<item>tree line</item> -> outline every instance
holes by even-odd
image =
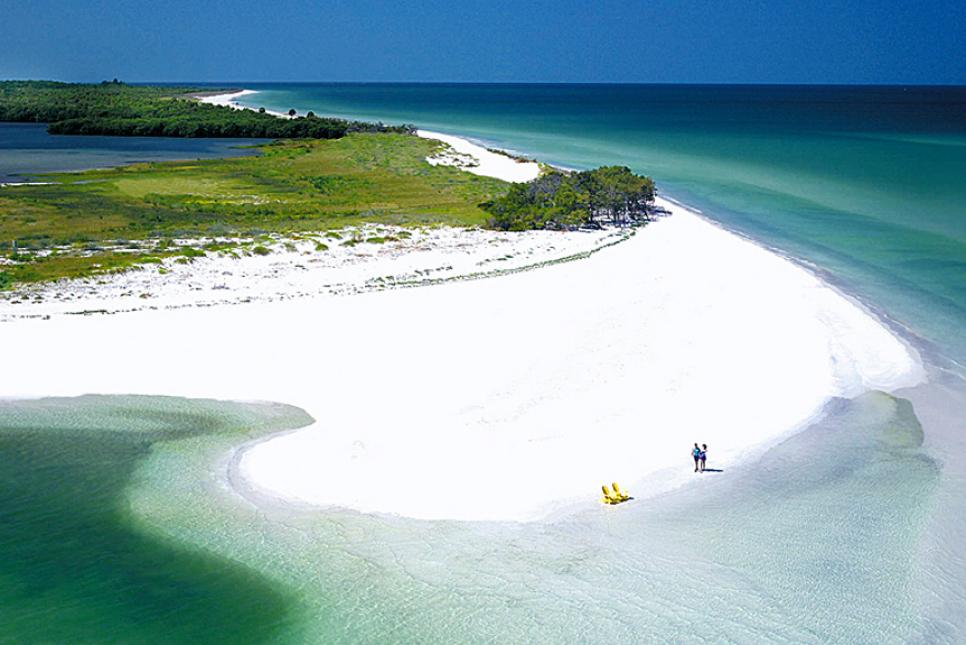
[[[328,139],[339,138],[350,132],[389,132],[412,133],[416,127],[409,125],[394,126],[310,115],[289,119],[282,119],[266,113],[200,103],[191,97],[192,93],[211,92],[211,88],[132,86],[116,81],[97,84],[75,84],[40,81],[0,81],[0,121],[47,123],[51,134],[242,138],[307,138]]]
[[[490,216],[489,226],[495,229],[513,231],[535,229],[570,229],[607,223],[622,226],[644,223],[651,218],[656,189],[652,178],[634,174],[629,168],[622,166],[607,166],[592,170],[577,172],[549,171],[531,182],[513,184],[504,196],[480,205]]]

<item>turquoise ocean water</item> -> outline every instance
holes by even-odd
[[[540,524],[434,522],[278,505],[245,488],[232,467],[239,445],[309,421],[293,407],[146,397],[88,397],[0,403],[0,642],[960,642],[966,639],[966,500],[965,389],[957,372],[966,355],[966,210],[966,89],[582,86],[242,85],[263,91],[249,99],[250,105],[397,121],[466,136],[573,168],[618,162],[654,176],[663,190],[740,232],[807,263],[905,328],[930,363],[930,383],[892,396],[875,392],[830,403],[822,420],[749,462],[693,486],[635,504],[585,510]]]

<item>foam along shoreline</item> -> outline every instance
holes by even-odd
[[[540,519],[561,508],[595,508],[600,483],[617,480],[639,498],[694,479],[688,468],[690,443],[708,442],[713,465],[723,467],[760,450],[811,420],[831,397],[855,395],[867,389],[893,390],[920,382],[924,372],[914,352],[874,318],[801,267],[715,225],[678,204],[660,202],[674,214],[647,227],[631,239],[583,260],[481,281],[448,283],[428,288],[371,292],[337,300],[310,296],[285,301],[151,311],[96,317],[62,316],[4,322],[5,359],[18,368],[0,372],[0,394],[16,396],[134,393],[285,402],[304,408],[316,424],[248,447],[233,460],[239,476],[260,493],[289,501],[430,519],[529,521]],[[484,158],[482,149],[467,141],[459,149]],[[476,170],[498,168],[477,162]]]

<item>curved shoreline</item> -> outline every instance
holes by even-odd
[[[716,465],[726,468],[758,453],[815,421],[831,397],[852,397],[870,389],[894,390],[920,382],[922,371],[908,347],[862,310],[790,263],[785,269],[798,274],[791,298],[815,298],[818,310],[799,310],[800,317],[785,317],[774,311],[754,310],[752,322],[719,310],[723,300],[714,301],[715,318],[688,326],[684,335],[670,329],[681,316],[668,314],[648,317],[646,299],[674,297],[663,290],[645,297],[644,310],[624,310],[619,315],[651,321],[643,327],[660,335],[665,357],[654,362],[655,345],[631,346],[638,334],[624,335],[606,353],[593,341],[555,360],[554,365],[577,363],[562,376],[541,369],[532,377],[475,405],[480,413],[464,412],[408,430],[407,442],[396,438],[391,425],[359,434],[322,420],[314,427],[257,445],[237,461],[242,474],[263,493],[286,500],[427,519],[540,520],[568,508],[589,503],[597,480],[607,481],[605,472],[628,484],[639,498],[662,492],[691,480],[688,471],[676,467],[675,444],[690,446],[689,428],[705,428],[693,434],[711,435]],[[565,284],[578,279],[576,271],[600,280],[602,272],[591,265],[610,265],[622,251],[625,259],[640,253],[653,232],[646,231],[602,256],[570,266]],[[679,212],[653,229],[678,221],[686,226],[675,247],[699,234],[720,239],[724,231]],[[519,288],[518,298],[549,287],[548,270],[529,275],[542,286],[507,284],[512,278],[500,279],[502,296]],[[628,459],[602,452],[581,426],[630,452]],[[648,382],[652,400],[646,405],[624,405],[638,380]],[[713,294],[694,290],[694,283],[668,287],[687,294],[674,307],[692,308],[687,299],[715,298]],[[432,497],[435,480],[461,488],[459,498],[419,499]],[[813,356],[826,341],[839,345],[826,364]],[[752,271],[783,260],[760,249]],[[410,487],[405,481],[410,470],[430,471],[433,475]],[[494,481],[487,468],[474,467],[476,458],[491,465],[511,481]],[[788,337],[755,338],[780,325],[790,329]],[[723,346],[730,339],[740,343],[763,342],[732,353]],[[565,391],[546,400],[544,378]],[[662,427],[660,435],[640,437],[634,427]],[[786,285],[771,285],[763,289],[775,298]],[[529,489],[532,499],[521,504],[514,494]],[[588,408],[570,401],[569,396],[586,396]],[[703,412],[687,410],[688,403],[711,408]],[[577,298],[591,294],[562,285]],[[785,348],[791,342],[804,343],[809,350]],[[525,327],[541,316],[529,310]],[[589,381],[581,370],[601,371]],[[344,484],[372,479],[375,486]],[[684,378],[669,390],[663,381]],[[728,334],[706,328],[715,325],[726,326]],[[600,326],[592,315],[583,328]],[[406,492],[391,493],[382,487],[397,486]],[[459,436],[451,436],[447,427],[460,427]],[[738,384],[733,377],[735,367],[743,372]],[[853,337],[854,345],[843,344],[842,336]],[[894,363],[878,362],[890,353]],[[519,419],[515,406],[528,410]],[[581,314],[569,308],[563,317]],[[607,307],[598,301],[586,307]],[[608,384],[598,388],[598,377]]]
[[[916,354],[928,343],[911,329],[901,324],[882,309],[851,291],[847,285],[835,280],[835,276],[816,265],[763,242],[723,223],[708,217],[698,208],[665,193],[662,199],[698,215],[710,223],[733,235],[749,241],[767,251],[795,264],[835,290],[843,297],[862,309],[888,328]],[[460,142],[463,150],[473,149],[477,155],[491,156],[493,148],[487,147],[485,143],[459,134],[419,130],[417,136],[438,140],[451,145],[451,139]],[[242,109],[256,109],[242,104],[237,99],[259,93],[259,90],[241,89],[234,92],[203,97],[202,101]],[[489,176],[493,176],[509,181],[529,181],[531,173],[492,174],[492,168],[462,168],[468,171]],[[966,381],[966,368],[943,355],[943,360],[951,362],[961,370],[959,374]],[[288,114],[276,111],[268,112],[284,118],[289,118]],[[559,165],[545,165],[566,170],[575,170]],[[535,167],[540,165],[536,162],[532,162]],[[497,171],[506,171],[500,167]]]
[[[687,209],[667,202],[676,215],[651,225],[632,240],[582,262],[486,281],[359,295],[330,309],[317,298],[249,305],[243,318],[223,307],[138,313],[128,316],[25,323],[6,328],[23,339],[11,354],[25,368],[0,389],[78,391],[165,393],[186,396],[287,401],[306,410],[317,423],[240,451],[235,469],[259,490],[282,500],[431,519],[534,521],[569,506],[591,504],[600,483],[618,480],[640,497],[693,479],[676,466],[692,441],[708,441],[714,463],[726,466],[764,449],[813,420],[832,396],[851,396],[868,388],[895,389],[919,382],[923,369],[907,346],[874,317],[805,269]],[[116,362],[97,368],[98,345],[112,348]],[[150,340],[151,373],[142,371],[143,338]],[[183,369],[181,356],[199,357],[202,369]],[[65,371],[52,375],[42,369],[52,360]],[[40,360],[30,361],[29,347],[40,347]],[[89,346],[72,346],[72,335],[83,337]],[[385,339],[384,320],[392,322],[392,337]],[[654,474],[676,472],[655,485]],[[251,354],[239,352],[262,338]]]
[[[844,298],[850,301],[887,327],[906,344],[914,353],[918,353],[920,347],[927,342],[916,334],[913,330],[900,324],[880,308],[851,292],[846,285],[834,280],[834,276],[820,267],[763,242],[723,223],[708,217],[698,208],[665,193],[662,199],[691,212],[729,233],[749,241],[767,251],[795,264],[835,290]],[[418,130],[417,136],[441,141],[452,146],[455,142],[458,152],[475,154],[486,159],[496,156],[484,143],[458,134]],[[467,171],[487,176],[492,176],[509,181],[528,181],[538,174],[540,164],[533,161],[536,171],[509,171],[504,167],[463,167]],[[241,97],[258,94],[260,90],[242,89],[229,93],[207,96],[200,100],[218,105],[225,105],[238,109],[255,109],[238,102]],[[276,111],[268,112],[284,118],[290,118],[288,114]],[[574,170],[558,165],[545,165],[566,170]],[[951,359],[943,357],[963,369]],[[961,374],[966,380],[966,370]]]
[[[442,141],[456,151],[455,159],[440,159],[436,163],[448,163],[477,174],[493,176],[509,181],[527,181],[539,174],[539,166],[535,163],[519,163],[514,167],[499,166],[493,161],[501,161],[491,151],[460,137],[425,131],[419,131],[417,135]],[[764,246],[760,242],[728,228],[690,209],[682,203],[671,198],[670,202],[662,200],[664,206],[674,205],[682,208],[690,214],[698,217],[708,224],[716,227],[725,232],[745,240],[768,253],[774,254],[812,276],[866,316],[885,328],[894,330],[893,326],[887,324],[862,301],[825,281],[821,280],[812,267],[808,267],[796,259]],[[772,438],[772,442],[749,449],[748,453],[758,453],[779,440],[813,423],[820,417],[825,406],[831,399],[826,399],[825,403],[814,410],[807,418],[788,428],[784,433]],[[910,342],[900,335],[895,335],[909,353],[916,366],[912,371],[916,374],[902,386],[909,386],[922,382],[924,375],[917,353]],[[458,158],[462,155],[476,156],[477,164],[463,165]],[[854,389],[848,394],[855,395],[859,393],[861,389]],[[869,384],[862,384],[866,387],[873,387]],[[242,460],[238,459],[239,469]]]

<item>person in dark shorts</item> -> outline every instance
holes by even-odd
[[[707,444],[702,444],[699,453],[698,458],[700,462],[700,472],[704,472],[706,463],[707,451]]]
[[[692,452],[695,467],[694,472],[699,472],[700,459],[700,455],[701,451],[699,447],[698,443],[695,443]]]

